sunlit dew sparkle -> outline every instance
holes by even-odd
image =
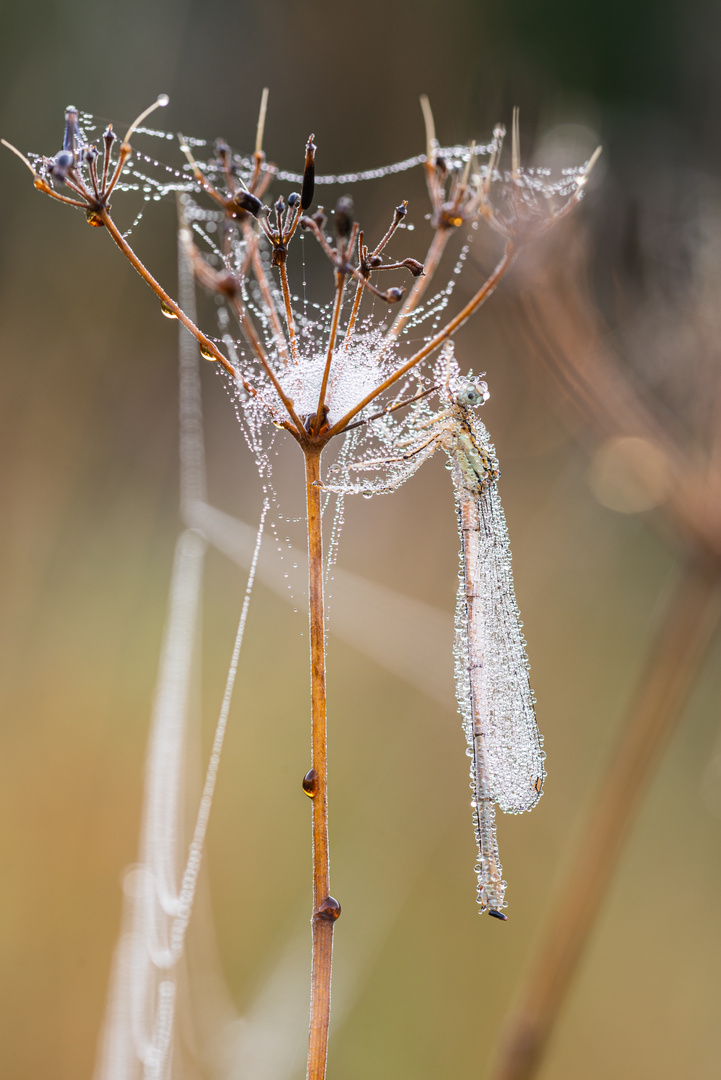
[[[326,397],[328,411],[327,422],[332,425],[362,401],[380,382],[388,365],[380,366],[378,358],[381,349],[382,335],[377,331],[357,336],[348,347],[342,346],[335,351]],[[319,350],[314,356],[289,366],[281,375],[281,383],[284,390],[292,400],[299,415],[307,416],[316,412],[326,363],[326,353]]]

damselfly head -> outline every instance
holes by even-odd
[[[488,400],[490,396],[487,383],[481,379],[476,380],[468,378],[458,379],[453,396],[454,402],[458,405],[474,407],[480,406]]]

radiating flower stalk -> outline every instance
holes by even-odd
[[[311,1008],[307,1077],[320,1080],[325,1076],[330,1000],[332,941],[341,906],[331,894],[329,863],[325,631],[324,621],[321,458],[329,442],[352,431],[388,442],[398,410],[423,410],[427,397],[440,389],[425,364],[489,298],[526,243],[545,232],[576,206],[596,157],[555,185],[521,166],[517,116],[514,112],[510,171],[500,170],[504,130],[495,128],[487,164],[481,166],[474,144],[458,159],[446,160],[440,150],[428,101],[422,100],[428,142],[424,166],[431,207],[432,238],[423,264],[410,256],[389,260],[386,251],[406,222],[407,202],[394,207],[384,236],[372,244],[355,218],[351,199],[342,195],[334,210],[332,229],[321,207],[314,209],[316,144],[312,134],[306,143],[301,188],[266,204],[264,198],[278,171],[264,158],[263,134],[267,97],[264,93],[254,153],[248,162],[219,141],[211,161],[196,161],[189,140],[180,139],[193,196],[206,198],[218,222],[218,242],[210,259],[196,247],[194,227],[201,213],[192,198],[181,199],[181,239],[202,288],[221,297],[239,325],[239,343],[228,331],[216,340],[196,326],[141,261],[111,216],[111,199],[120,189],[133,155],[132,138],[145,118],[168,99],[163,95],[137,118],[119,143],[110,124],[97,145],[83,137],[77,110],[68,107],[62,149],[52,157],[29,158],[10,147],[30,168],[36,189],[57,201],[83,211],[89,224],[105,230],[159,299],[164,316],[179,319],[196,339],[203,357],[220,365],[232,379],[249,428],[281,428],[297,443],[305,462],[309,578],[311,697],[311,765],[302,786],[312,801],[313,886]],[[441,325],[441,315],[451,294],[448,287],[430,329],[414,349],[407,349],[407,330],[424,324],[421,303],[454,235],[480,222],[486,224],[504,243],[498,263],[472,297]],[[326,323],[314,321],[296,309],[289,265],[291,247],[302,233],[316,241],[331,266],[334,288]],[[362,316],[369,296],[384,309],[381,320]]]

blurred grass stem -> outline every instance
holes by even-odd
[[[721,617],[721,569],[718,564],[696,561],[688,565],[669,602],[647,663],[637,696],[585,828],[533,966],[521,994],[521,1001],[506,1030],[493,1080],[529,1080],[538,1074],[565,1000],[613,876],[617,861],[643,796],[680,717]]]

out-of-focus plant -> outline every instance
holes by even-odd
[[[652,511],[653,519],[678,552],[680,567],[677,583],[666,601],[632,703],[564,881],[560,883],[551,916],[508,1023],[497,1060],[493,1080],[529,1080],[538,1073],[614,873],[616,863],[650,781],[689,698],[721,619],[721,471],[719,415],[721,384],[717,345],[709,336],[717,318],[716,236],[704,236],[706,226],[697,220],[685,288],[676,275],[669,290],[659,270],[674,255],[653,251],[655,235],[640,236],[638,213],[628,213],[622,246],[627,257],[593,270],[588,233],[575,225],[567,231],[564,259],[547,265],[519,293],[516,325],[531,367],[578,439],[592,454],[590,481],[600,502],[626,512]],[[684,909],[684,851],[672,852],[666,885],[670,906]]]

